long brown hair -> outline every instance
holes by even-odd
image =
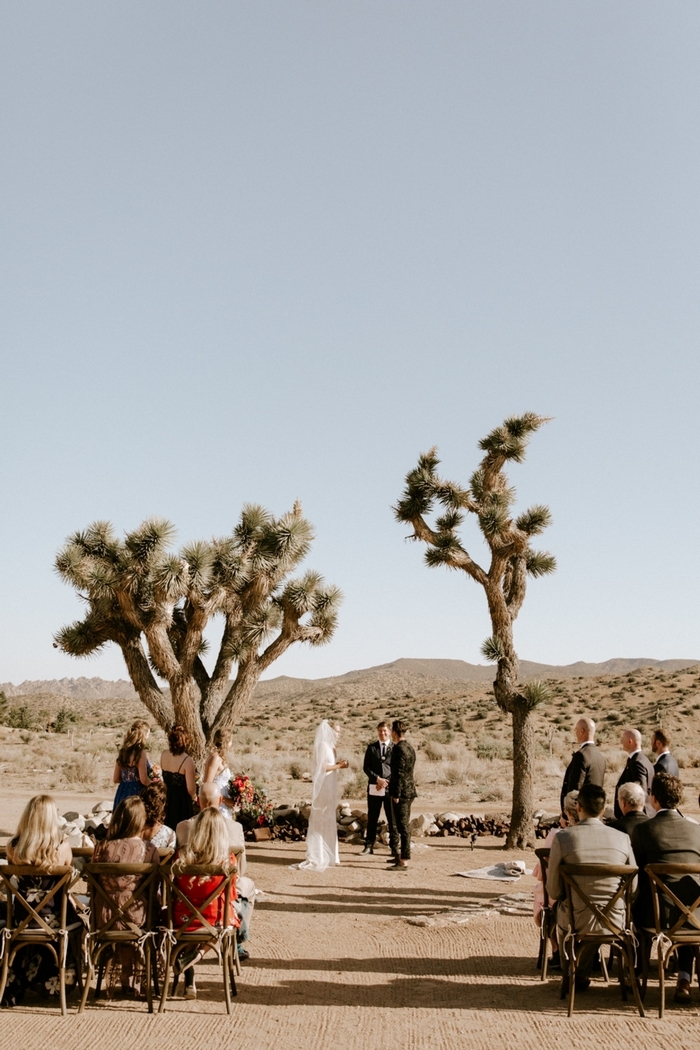
[[[221,757],[223,761],[226,761],[228,752],[232,745],[233,735],[231,729],[217,729],[214,734],[212,742],[212,752],[216,753]]]
[[[118,764],[123,768],[137,766],[146,747],[150,729],[149,722],[139,719],[134,722],[126,733],[117,757]]]
[[[106,837],[106,841],[139,837],[146,823],[146,810],[142,799],[138,796],[132,796],[120,802],[114,812],[108,828]]]

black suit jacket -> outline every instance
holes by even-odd
[[[365,754],[363,770],[368,779],[368,785],[376,784],[377,776],[389,781],[391,774],[391,767],[390,762],[392,747],[392,743],[388,742],[386,745],[387,750],[385,760],[381,759],[381,744],[379,740],[376,740],[367,747]]]
[[[629,813],[618,820],[608,822],[608,826],[612,827],[625,833],[631,838],[633,831],[637,824],[649,820],[649,816],[643,811],[630,811]]]
[[[663,810],[652,819],[637,823],[631,836],[632,846],[640,873],[639,895],[633,909],[636,923],[647,928],[654,926],[653,906],[649,879],[643,873],[647,863],[677,863],[700,864],[700,826],[682,817],[678,810]],[[668,878],[668,882],[679,900],[690,905],[700,894],[700,876],[687,875],[679,878]],[[673,911],[678,911],[666,905],[664,909],[664,925],[669,926],[674,920]]]
[[[415,798],[417,793],[413,776],[416,756],[413,748],[406,740],[402,739],[393,746],[390,758],[391,772],[389,789],[391,798],[407,801]]]
[[[678,778],[680,773],[677,761],[670,753],[665,753],[658,757],[653,767],[654,773],[663,772]]]
[[[562,813],[564,798],[570,791],[579,790],[588,782],[603,788],[606,765],[604,756],[594,744],[590,743],[585,745],[574,753],[565,773],[560,800]]]
[[[649,792],[654,773],[654,768],[643,752],[640,751],[629,757],[616,786],[614,808],[616,820],[622,819],[622,812],[619,806],[617,797],[619,789],[624,783],[637,783],[641,785],[647,797],[646,813],[649,817],[655,813],[649,802]]]

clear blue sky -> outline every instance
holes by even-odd
[[[118,650],[88,662],[71,660],[52,649],[52,632],[81,613],[77,597],[52,574],[53,556],[67,534],[99,517],[127,529],[154,513],[174,520],[182,540],[227,533],[247,500],[281,513],[298,497],[318,531],[310,562],[346,593],[339,630],[331,647],[290,652],[271,672],[316,677],[409,656],[479,659],[479,643],[490,633],[483,594],[465,577],[427,568],[389,512],[419,451],[438,444],[447,476],[465,482],[478,461],[477,440],[506,415],[533,410],[556,418],[532,440],[527,463],[511,473],[522,503],[549,502],[555,521],[543,541],[560,561],[557,576],[533,582],[515,633],[521,657],[555,663],[623,656],[698,657],[698,440],[700,8],[696,2],[411,2],[193,2],[47,3],[5,4],[0,19],[0,344],[2,348],[1,681],[68,675],[125,676]]]

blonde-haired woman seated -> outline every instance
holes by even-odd
[[[141,837],[146,821],[146,810],[142,799],[137,796],[131,796],[120,803],[114,811],[105,840],[97,844],[92,861],[101,863],[146,864],[159,863],[160,858],[157,847]],[[120,907],[126,904],[138,885],[139,875],[112,876],[105,876],[101,880],[105,893]],[[134,994],[133,971],[136,956],[134,948],[130,944],[118,948],[121,970],[122,993],[129,996]],[[137,899],[129,908],[126,914],[128,921],[140,927],[146,920],[146,901]],[[97,905],[97,925],[101,926],[108,922],[113,913],[107,902],[100,898]],[[121,919],[113,929],[124,928]]]
[[[224,876],[210,876],[182,875],[182,868],[193,865],[216,865],[228,872],[236,869],[236,857],[231,851],[228,831],[224,818],[216,809],[208,808],[201,811],[194,820],[188,841],[179,852],[172,868],[174,883],[201,913],[205,920],[215,926],[223,926],[225,903],[222,893],[202,910],[202,906],[215,889],[224,882]],[[196,999],[196,989],[194,977],[194,966],[204,953],[197,948],[179,953],[176,962],[175,974],[185,973],[185,996],[189,999]],[[176,928],[191,930],[201,928],[201,923],[183,901],[178,897],[175,903],[173,919]],[[228,913],[228,926],[239,927],[240,921],[234,909],[236,894],[235,876],[231,883]]]
[[[53,869],[72,865],[72,852],[60,829],[55,799],[49,795],[39,795],[32,798],[24,809],[15,835],[7,845],[7,862],[12,865],[29,865],[41,870],[41,874],[20,877],[18,888],[29,903],[39,902],[54,885],[57,879],[51,875]],[[57,995],[59,991],[58,969],[51,953],[41,946],[29,946],[20,950],[14,958],[3,998],[3,1005],[17,1005],[29,989],[35,991],[43,997]],[[57,930],[60,926],[60,897],[58,893],[41,911],[42,919]],[[70,987],[76,983],[76,962],[69,941],[65,983]],[[68,925],[78,920],[69,904]]]

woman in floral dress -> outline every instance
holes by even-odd
[[[57,880],[50,872],[57,867],[70,866],[72,862],[72,851],[60,832],[56,802],[50,795],[38,795],[30,800],[21,816],[16,834],[7,845],[7,860],[9,864],[34,866],[47,873],[20,877],[18,888],[29,904],[35,905],[44,898]],[[34,991],[43,997],[59,995],[59,977],[56,962],[47,947],[30,945],[19,949],[13,960],[2,1002],[2,1006],[14,1006],[21,1002],[27,991]],[[60,892],[41,911],[42,918],[51,928],[60,929]],[[69,990],[76,985],[77,965],[72,946],[69,940],[66,970],[66,984]],[[69,927],[78,922],[77,917],[69,902],[67,921]]]
[[[124,799],[135,795],[140,795],[149,784],[149,766],[147,750],[147,744],[150,733],[150,726],[145,720],[139,719],[134,722],[126,734],[118,755],[113,774],[113,782],[118,785],[115,795],[113,806],[114,811]]]

